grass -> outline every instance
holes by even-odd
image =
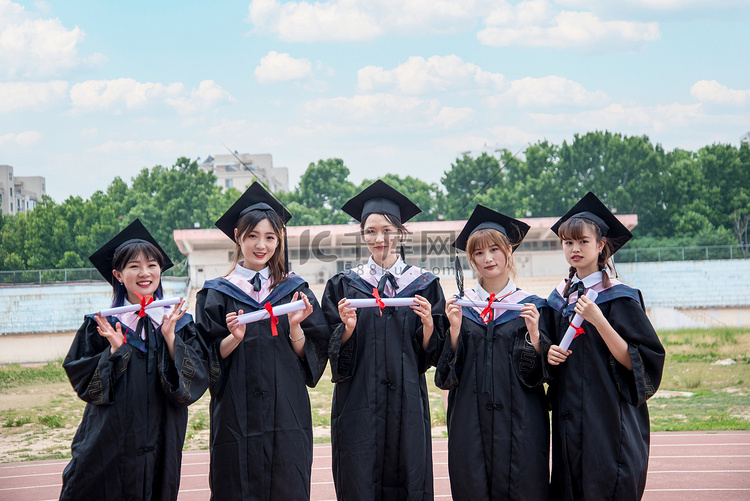
[[[648,402],[652,431],[719,430],[750,430],[750,388],[746,382],[750,380],[750,329],[721,328],[704,330],[698,329],[661,332],[660,337],[667,353],[660,391]],[[42,366],[30,367],[15,365],[0,366],[0,462],[39,459],[58,459],[70,457],[70,443],[81,419],[85,404],[78,398],[70,387],[60,360]],[[334,387],[329,368],[315,388],[309,388],[315,443],[330,442],[330,410]],[[209,433],[209,393],[190,407],[185,450],[207,449]],[[445,436],[445,415],[441,391],[433,385],[434,368],[426,374],[434,436]],[[720,365],[715,363],[727,359],[734,361],[733,365]]]
[[[0,365],[0,391],[13,388],[34,384],[42,384],[67,382],[68,380],[62,365],[62,360],[53,362],[38,366],[22,366],[18,364]]]

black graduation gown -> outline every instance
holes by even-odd
[[[211,401],[210,474],[211,498],[219,501],[234,500],[294,500],[309,499],[313,444],[311,408],[306,386],[315,387],[327,365],[328,326],[314,295],[300,277],[292,274],[280,284],[259,304],[235,285],[223,278],[207,281],[197,296],[196,313],[198,331],[208,347],[211,372]],[[220,353],[220,343],[229,333],[226,324],[226,314],[240,310],[246,313],[261,309],[269,302],[274,306],[290,302],[295,291],[306,294],[314,310],[301,324],[306,338],[304,359],[298,358],[291,346],[288,315],[278,316],[277,336],[273,336],[269,319],[247,324],[246,334],[241,344],[224,360]]]
[[[147,329],[146,353],[126,342],[111,355],[109,340],[99,335],[94,315],[87,315],[83,324],[76,334],[63,366],[78,396],[87,403],[81,422],[72,443],[72,459],[63,472],[62,500],[175,500],[178,494],[182,452],[188,417],[187,406],[199,399],[208,387],[208,376],[203,359],[205,348],[196,333],[192,317],[186,313],[175,325],[175,360],[171,358],[159,329],[155,331],[148,316],[139,319],[136,330]],[[122,325],[126,338],[135,339],[138,334]],[[114,327],[119,320],[112,315],[108,320]]]
[[[573,352],[563,364],[550,367],[552,378],[549,391],[552,406],[553,458],[551,490],[553,500],[633,500],[642,498],[645,487],[648,464],[650,423],[646,401],[656,392],[661,381],[665,352],[645,312],[640,291],[618,283],[600,292],[595,302],[616,332],[628,343],[632,372],[617,362],[594,327],[584,320],[582,327],[585,333],[574,339],[569,349]],[[572,318],[575,302],[568,305],[561,295],[562,284],[547,298],[553,313],[555,326],[551,343],[559,344]],[[542,340],[547,345],[551,340]]]
[[[519,311],[496,310],[497,318],[486,325],[474,308],[462,307],[463,318],[455,354],[451,348],[450,333],[446,332],[443,352],[437,367],[435,382],[438,387],[449,390],[447,417],[448,431],[448,459],[452,496],[454,500],[547,500],[549,475],[549,420],[543,385],[544,380],[541,356],[525,340],[527,329]],[[539,297],[522,293],[514,302],[535,304],[540,312],[540,333],[546,332],[546,302]],[[491,363],[491,376],[486,380],[486,363]],[[489,339],[491,355],[487,352]]]
[[[358,308],[357,325],[350,339],[342,346],[341,342],[344,329],[336,306],[341,298],[372,298],[373,285],[365,281],[355,271],[347,270],[331,278],[327,283],[322,304],[332,331],[330,350],[331,367],[335,386],[332,405],[331,426],[334,482],[338,501],[361,500],[433,500],[431,433],[428,395],[424,373],[429,366],[436,364],[444,326],[444,297],[437,277],[426,272],[409,284],[397,290],[396,297],[423,296],[431,303],[434,329],[427,351],[422,348],[422,322],[410,307],[386,307],[380,317],[378,308]]]

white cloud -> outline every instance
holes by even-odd
[[[455,107],[447,107],[442,107],[433,121],[434,124],[445,129],[454,129],[462,126],[470,121],[475,116],[475,111],[468,107],[456,108]]]
[[[103,56],[96,54],[88,58],[81,57],[78,53],[78,45],[83,41],[84,31],[77,27],[70,29],[65,27],[59,19],[42,19],[26,11],[23,6],[6,0],[0,0],[0,69],[8,77],[21,76],[41,76],[58,74],[82,64],[89,64],[101,62]]]
[[[404,94],[417,95],[429,92],[461,91],[488,88],[495,90],[501,89],[505,84],[505,77],[499,73],[493,73],[485,71],[475,64],[466,62],[456,55],[432,56],[427,59],[420,57],[410,57],[406,62],[391,70],[376,66],[367,66],[358,71],[358,90],[362,92],[370,92],[395,88]]]
[[[260,65],[255,68],[254,75],[259,83],[264,84],[302,79],[307,78],[312,76],[312,63],[306,59],[295,59],[287,53],[279,53],[275,51],[270,51],[266,56],[261,59]]]
[[[696,123],[705,120],[706,116],[702,111],[702,104],[692,104],[688,105],[673,103],[674,104],[651,106],[625,106],[621,104],[613,104],[600,109],[583,111],[576,113],[563,113],[559,114],[537,113],[529,115],[541,129],[549,127],[567,130],[619,130],[624,132],[653,131],[659,132]]]
[[[178,95],[183,92],[184,86],[180,83],[174,83],[167,86],[159,83],[141,83],[129,78],[122,78],[114,80],[91,80],[75,84],[71,89],[70,94],[72,103],[75,108],[94,110],[105,110],[123,107],[131,109],[145,106],[150,100]]]
[[[213,80],[203,80],[197,88],[186,92],[184,84],[180,82],[165,84],[148,82],[142,83],[130,78],[121,78],[114,80],[94,80],[77,83],[71,88],[70,96],[73,107],[79,110],[99,110],[121,112],[125,109],[130,110],[141,108],[157,104],[165,103],[175,108],[182,115],[198,113],[213,107],[222,102],[231,102],[235,99]]]
[[[402,123],[422,120],[434,117],[439,113],[440,107],[437,100],[424,100],[414,97],[399,96],[388,94],[371,94],[367,95],[359,95],[349,98],[342,97],[327,99],[320,99],[308,102],[303,105],[303,110],[306,114],[318,116],[330,115],[339,120],[353,121],[365,123],[398,122]]]
[[[498,107],[506,103],[513,103],[520,107],[549,106],[601,106],[609,100],[605,92],[599,91],[588,91],[579,83],[554,75],[541,78],[528,77],[512,81],[507,91],[487,99],[487,104],[492,107]]]
[[[30,146],[37,143],[42,139],[42,135],[38,132],[34,131],[27,131],[20,133],[11,133],[0,135],[0,146],[5,146],[16,145],[24,147]]]
[[[500,47],[513,46],[548,47],[567,47],[584,46],[602,49],[608,46],[631,45],[658,40],[660,36],[658,23],[652,22],[647,23],[630,21],[607,21],[590,12],[558,11],[546,0],[530,0],[513,6],[504,1],[485,18],[486,28],[478,32],[477,37],[480,42],[486,45]]]
[[[179,142],[172,140],[155,141],[145,140],[137,141],[133,140],[125,141],[118,141],[108,140],[100,145],[86,150],[90,153],[117,154],[125,154],[143,152],[148,152],[163,155],[184,155],[184,151],[191,151],[195,149],[194,143],[190,142]]]
[[[68,82],[59,81],[41,82],[0,82],[0,113],[4,113],[26,109],[42,109],[49,105],[63,100],[67,98]]]
[[[166,100],[167,104],[173,106],[179,113],[184,115],[202,112],[214,107],[223,102],[232,102],[236,101],[231,95],[213,80],[203,80],[197,89],[192,89],[189,96],[173,97],[168,97]]]
[[[695,83],[690,90],[692,96],[702,102],[721,104],[728,104],[743,105],[750,100],[750,90],[737,90],[731,89],[714,80],[702,80]]]
[[[336,41],[351,41],[370,40],[389,33],[405,35],[440,33],[451,33],[471,28],[476,19],[478,2],[471,0],[331,0],[322,2],[292,1],[283,3],[276,0],[252,0],[249,5],[249,20],[257,31],[275,33],[282,40],[290,42]]]

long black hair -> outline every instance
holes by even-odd
[[[164,267],[164,261],[162,253],[151,243],[141,240],[133,240],[125,243],[119,247],[116,251],[112,261],[113,269],[121,272],[130,261],[143,257],[148,260],[153,260],[158,263],[160,270],[160,277],[159,284],[154,293],[154,299],[163,299],[163,291],[161,279],[161,271]],[[113,300],[112,307],[116,307],[124,305],[128,292],[126,288],[120,281],[113,280]]]

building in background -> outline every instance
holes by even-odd
[[[8,165],[0,165],[0,214],[4,215],[9,214],[15,214],[33,210],[46,192],[46,185],[45,178],[40,176],[14,176],[14,170],[12,166]]]
[[[272,192],[289,191],[288,168],[284,167],[273,167],[272,154],[260,154],[238,153],[234,154],[224,154],[210,155],[198,165],[203,169],[212,172],[217,176],[217,184],[224,190],[232,187],[242,192],[253,182],[257,180],[266,184]]]

